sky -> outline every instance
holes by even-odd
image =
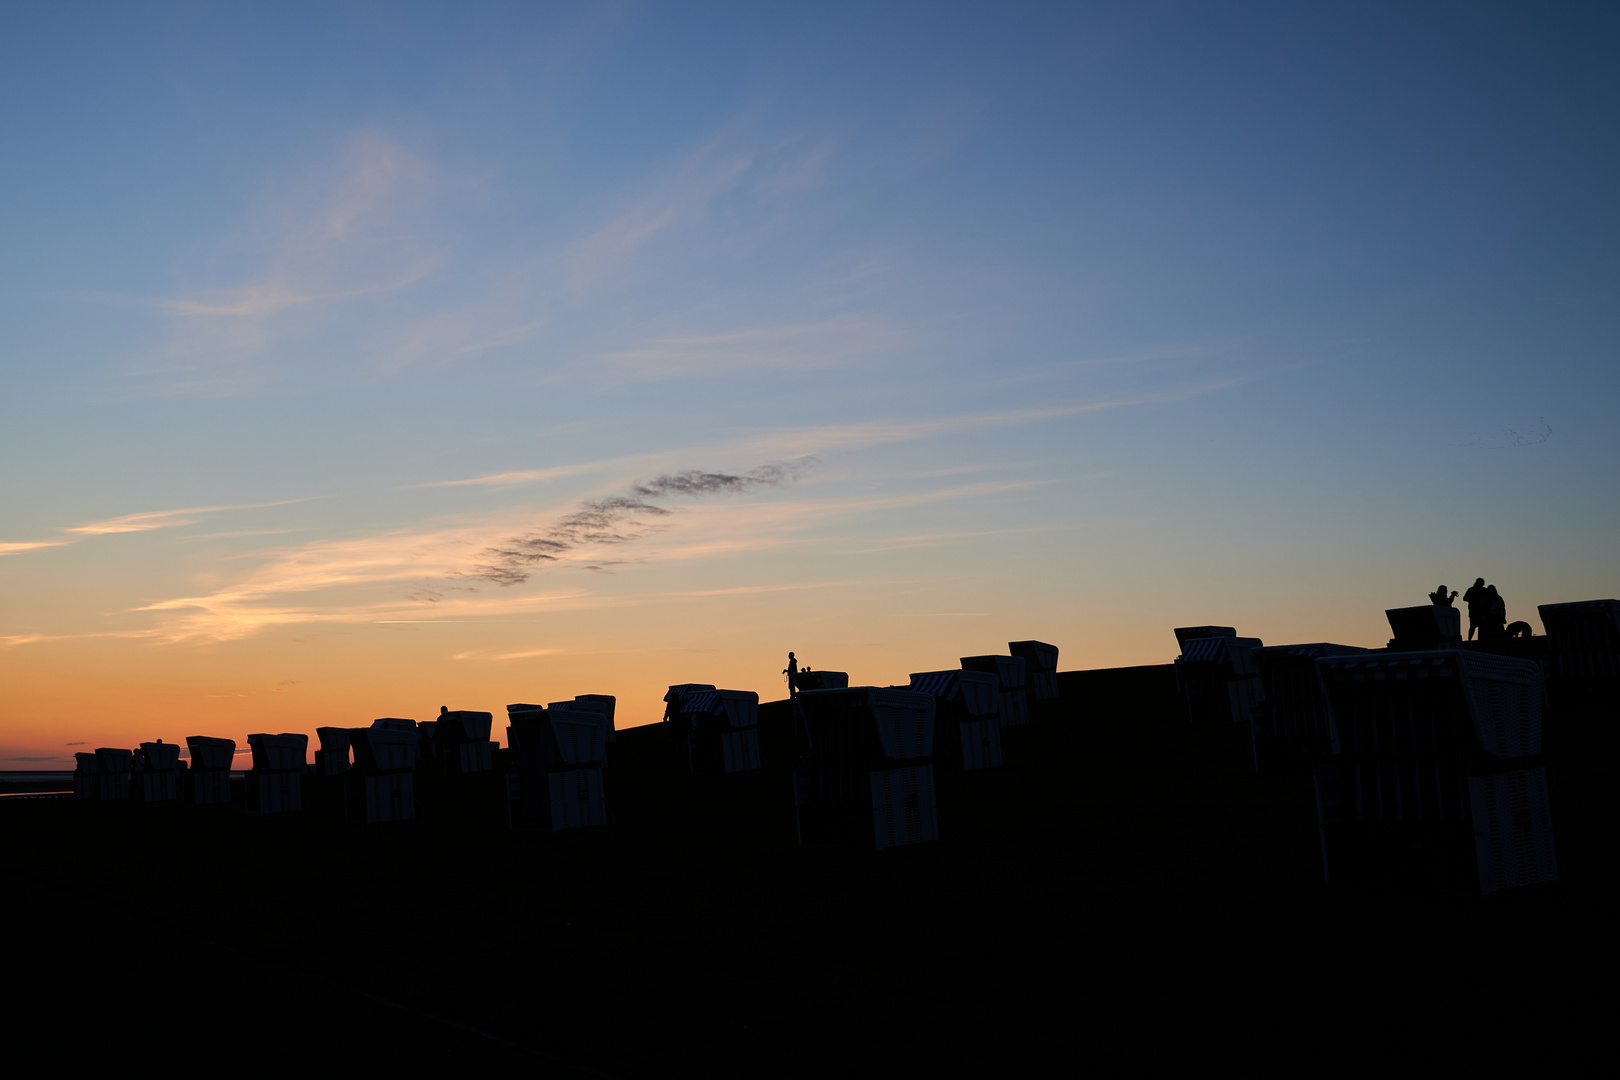
[[[1535,604],[1619,595],[1620,345],[1620,9],[1602,4],[13,3],[0,16],[0,769],[67,767],[76,749],[320,727],[615,693],[620,727],[658,721],[667,684],[698,681],[782,698],[785,656],[882,686],[1032,637],[1059,645],[1062,670],[1169,662],[1175,626],[1219,623],[1265,642],[1385,643],[1384,611],[1484,576],[1539,633]]]

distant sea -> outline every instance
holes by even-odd
[[[51,792],[71,792],[73,788],[73,772],[57,770],[25,770],[21,771],[0,771],[0,796],[39,794]]]
[[[14,770],[0,772],[0,798],[17,795],[33,795],[55,792],[71,792],[73,788],[73,770]],[[244,776],[245,772],[241,770],[232,770],[233,779]]]

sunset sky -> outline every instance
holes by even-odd
[[[782,697],[785,655],[882,685],[1032,636],[1061,646],[1063,669],[1169,662],[1175,625],[1221,622],[1264,640],[1384,644],[1384,611],[1484,576],[1539,633],[1535,604],[1620,595],[1620,64],[1620,8],[1602,4],[7,3],[0,12],[0,672],[0,770],[68,766],[76,749],[336,725],[615,693],[621,727],[658,720],[665,685],[695,680]]]

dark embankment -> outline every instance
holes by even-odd
[[[941,843],[882,852],[796,846],[790,773],[794,736],[787,702],[762,705],[762,771],[693,778],[658,726],[621,731],[609,767],[610,826],[557,834],[511,831],[494,812],[366,828],[318,811],[265,817],[230,808],[19,800],[0,805],[13,933],[8,967],[29,998],[11,1026],[62,1059],[124,1061],[146,1041],[206,1068],[212,1054],[426,1070],[522,1066],[539,1075],[570,1075],[572,1065],[621,1076],[834,1074],[871,1070],[1029,1075],[1094,1067],[1148,1069],[1168,1062],[1319,1067],[1408,1044],[1424,1059],[1492,1046],[1562,1052],[1578,1044],[1602,1000],[1559,972],[1599,947],[1615,897],[1600,868],[1608,763],[1553,768],[1564,881],[1479,899],[1439,892],[1323,885],[1310,774],[1256,775],[1246,730],[1184,721],[1169,666],[1063,673],[1061,701],[1035,708],[1030,726],[1006,730],[1006,767],[941,783]]]

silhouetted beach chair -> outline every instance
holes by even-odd
[[[797,697],[808,737],[809,759],[804,766],[806,783],[800,785],[800,833],[802,842],[857,843],[878,849],[939,839],[933,765],[935,717],[933,696],[907,690],[858,687],[802,691]]]
[[[548,826],[552,831],[607,824],[602,765],[606,750],[607,717],[593,710],[518,704],[507,706],[518,763],[513,814],[513,825],[529,823]]]
[[[963,771],[973,771],[1003,765],[1000,716],[1001,684],[996,675],[987,672],[950,669],[936,672],[912,673],[909,677],[911,691],[930,695],[935,700],[935,755],[941,767],[947,765]]]
[[[1001,725],[1007,727],[1027,724],[1029,720],[1027,690],[1027,664],[1023,657],[1008,655],[983,655],[959,658],[962,670],[983,672],[996,676],[999,683],[999,710]]]
[[[252,758],[252,768],[246,778],[248,806],[251,811],[262,813],[294,812],[302,809],[302,779],[306,766],[308,736],[300,733],[257,733],[247,736]]]
[[[1252,709],[1251,734],[1257,772],[1307,767],[1330,751],[1328,705],[1314,661],[1320,657],[1367,654],[1366,648],[1328,643],[1303,644],[1257,647],[1249,652],[1259,674],[1259,700]]]
[[[232,739],[198,736],[186,737],[190,763],[185,782],[189,796],[188,801],[195,805],[229,804],[231,800],[231,770],[233,766],[236,744]]]
[[[1331,754],[1314,769],[1325,873],[1327,880],[1391,880],[1437,885],[1481,894],[1558,877],[1541,749],[1542,675],[1533,661],[1462,650],[1429,651],[1325,657],[1315,661],[1329,704]]]
[[[1029,700],[1038,702],[1057,699],[1059,695],[1057,676],[1059,650],[1057,646],[1034,640],[1009,642],[1009,652],[1014,656],[1024,659],[1026,667],[1026,687]]]
[[[479,711],[460,710],[441,713],[436,723],[433,741],[434,752],[447,772],[466,774],[488,772],[492,769],[495,743],[489,738],[493,723],[493,713]]]
[[[681,724],[686,733],[689,766],[694,773],[721,774],[759,769],[761,765],[758,736],[758,694],[751,691],[711,689],[692,692],[682,703]]]
[[[349,729],[354,762],[348,780],[349,817],[371,823],[412,820],[416,817],[414,771],[420,752],[420,738],[415,721],[401,718],[379,718],[369,726]]]
[[[1175,663],[1176,679],[1187,709],[1188,719],[1193,722],[1232,722],[1252,725],[1254,709],[1261,699],[1259,673],[1253,662],[1252,651],[1263,646],[1262,640],[1224,633],[1225,627],[1179,628],[1175,632],[1182,651]],[[1191,637],[1191,630],[1223,630],[1218,636]]]
[[[132,795],[142,801],[151,802],[175,801],[178,797],[179,744],[159,742],[140,743],[140,752],[135,755],[135,768],[132,778]]]
[[[1385,613],[1393,636],[1386,645],[1390,651],[1418,651],[1459,647],[1462,642],[1459,611],[1455,608],[1431,604],[1397,609],[1388,609]]]

